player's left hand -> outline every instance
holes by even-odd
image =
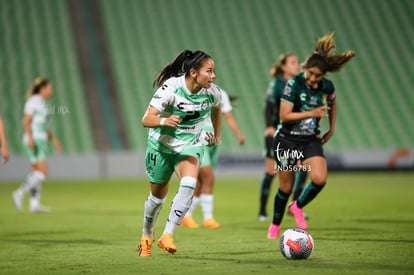
[[[322,144],[323,144],[327,143],[332,136],[334,132],[334,131],[331,130],[329,131],[322,136],[321,140]]]
[[[9,159],[9,154],[8,150],[6,146],[2,146],[1,150],[2,158],[3,156],[3,161],[2,163],[3,165],[6,164]]]
[[[56,141],[53,142],[55,149],[57,153],[62,153],[63,151],[63,147],[60,142],[56,140]]]
[[[221,139],[220,138],[215,136],[214,133],[208,132],[206,132],[206,136],[205,139],[207,142],[208,143],[207,146],[212,147],[210,146],[214,146],[220,143],[221,141]]]
[[[245,143],[245,139],[244,134],[243,136],[242,134],[238,136],[239,141],[239,145],[243,145]]]

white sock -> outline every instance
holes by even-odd
[[[28,174],[27,175],[25,179],[21,185],[16,191],[20,196],[23,196],[30,192],[31,186],[32,182],[33,184],[32,173],[32,172]]]
[[[200,197],[196,196],[193,196],[192,202],[190,207],[185,216],[192,216],[195,209],[197,207],[200,200]]]
[[[201,206],[203,214],[204,220],[205,221],[211,218],[213,218],[213,202],[214,198],[212,194],[201,194],[200,196]]]
[[[42,172],[38,171],[33,171],[35,172],[32,172],[31,176],[28,181],[28,184],[30,187],[31,196],[30,201],[30,208],[35,208],[40,206],[41,188],[41,183],[45,180],[45,176]]]
[[[187,212],[191,204],[195,186],[196,186],[197,180],[196,178],[185,176],[180,180],[180,186],[176,195],[174,198],[170,208],[170,212],[164,232],[164,234],[168,233],[173,234],[178,226],[179,226],[184,216]]]
[[[165,198],[163,199],[158,198],[154,196],[150,193],[149,197],[147,199],[144,204],[144,219],[143,234],[149,237],[153,236],[153,230],[157,219],[160,212],[165,201]]]

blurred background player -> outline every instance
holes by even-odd
[[[199,228],[199,226],[192,217],[194,210],[200,202],[203,215],[203,226],[207,228],[216,229],[220,227],[220,224],[213,218],[214,198],[213,192],[214,178],[214,171],[217,166],[219,145],[211,146],[209,147],[204,144],[204,154],[200,164],[200,168],[197,186],[196,186],[192,203],[182,222],[183,226],[191,228]],[[236,97],[231,97],[223,90],[221,90],[222,99],[221,104],[221,111],[230,129],[233,131],[237,138],[240,145],[244,145],[245,138],[239,127],[237,122],[231,111],[232,111],[232,107],[231,102],[237,99]],[[211,120],[209,120],[203,129],[204,132],[210,132],[213,130]]]
[[[338,72],[355,54],[352,50],[344,53],[335,53],[331,51],[335,48],[334,33],[328,33],[316,41],[314,52],[308,56],[303,65],[304,72],[289,80],[282,95],[280,107],[280,117],[281,123],[274,140],[275,160],[278,166],[279,188],[275,197],[273,219],[268,231],[268,238],[278,238],[280,233],[280,226],[288,199],[292,190],[295,175],[294,168],[298,160],[307,168],[311,181],[306,187],[298,198],[289,205],[289,211],[293,213],[297,227],[307,230],[307,225],[302,208],[312,201],[322,189],[326,183],[327,175],[327,166],[322,146],[332,137],[335,129],[336,112],[335,89],[332,82],[324,77],[327,72]],[[329,130],[321,138],[319,128],[320,118],[328,116],[329,124]],[[299,150],[303,155],[298,158],[292,155],[282,156],[289,150]]]
[[[50,212],[49,208],[45,207],[40,204],[41,190],[41,185],[48,175],[47,159],[48,153],[48,141],[52,142],[57,152],[62,152],[62,147],[58,139],[52,134],[51,130],[47,128],[47,123],[48,109],[45,101],[51,97],[53,93],[52,85],[48,79],[42,78],[37,78],[34,82],[33,87],[29,90],[24,108],[23,127],[24,127],[23,146],[25,154],[27,155],[31,164],[31,171],[27,176],[20,188],[13,193],[13,199],[15,206],[18,211],[22,211],[24,197],[27,193],[31,192],[30,205],[30,212]]]
[[[6,164],[9,158],[9,154],[8,150],[6,134],[3,120],[1,116],[0,117],[0,138],[1,154],[3,159],[2,163],[5,164]]]
[[[142,119],[142,123],[144,127],[150,128],[149,133],[146,157],[146,172],[150,182],[150,194],[144,205],[144,223],[142,236],[138,248],[138,256],[151,256],[154,228],[159,213],[165,200],[168,191],[170,178],[175,170],[180,179],[179,188],[172,202],[168,219],[163,233],[157,244],[162,249],[172,254],[177,250],[173,240],[173,234],[190,207],[199,172],[199,164],[203,154],[203,143],[201,139],[202,128],[210,117],[210,111],[214,132],[206,133],[206,138],[210,147],[220,142],[221,112],[220,106],[221,98],[220,88],[213,83],[215,79],[214,62],[209,55],[201,51],[193,51],[185,50],[161,70],[154,82],[154,86],[158,87]]]
[[[265,173],[262,178],[260,186],[260,196],[259,221],[265,221],[268,219],[266,207],[275,171],[273,153],[273,140],[279,120],[279,112],[280,100],[287,81],[291,78],[297,75],[300,71],[299,58],[293,53],[286,53],[280,55],[277,63],[270,70],[271,75],[274,79],[270,82],[269,87],[266,93],[264,113],[266,127],[265,134]],[[300,194],[301,190],[299,189],[303,188],[303,180],[298,186],[298,193]]]

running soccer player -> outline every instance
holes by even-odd
[[[275,197],[273,220],[268,230],[268,238],[279,238],[281,226],[280,226],[288,199],[292,190],[295,173],[297,160],[301,161],[303,169],[307,170],[311,180],[297,200],[293,201],[289,206],[289,210],[293,213],[297,227],[307,230],[307,224],[303,214],[303,207],[313,200],[326,184],[327,174],[327,166],[323,151],[322,145],[330,140],[335,130],[336,111],[335,90],[333,82],[325,78],[326,72],[338,72],[355,54],[352,50],[344,53],[336,53],[331,51],[335,48],[334,33],[330,33],[316,40],[314,52],[308,56],[303,65],[304,72],[289,80],[282,96],[280,107],[280,124],[273,145],[279,178],[279,188]],[[319,122],[321,118],[328,116],[330,129],[320,138]]]
[[[154,86],[158,87],[142,119],[142,123],[144,127],[150,128],[149,132],[146,159],[146,172],[150,182],[150,194],[144,205],[144,222],[142,235],[138,248],[138,256],[150,256],[152,251],[152,244],[154,236],[154,226],[167,194],[170,179],[175,169],[180,179],[179,188],[172,202],[168,219],[163,234],[157,243],[160,248],[172,254],[176,252],[177,248],[173,240],[173,235],[190,206],[198,177],[200,160],[203,156],[203,143],[201,137],[202,129],[211,112],[211,116],[214,132],[205,133],[208,146],[213,146],[219,143],[220,139],[221,115],[220,105],[221,99],[221,92],[219,87],[213,83],[215,79],[214,61],[206,52],[185,50],[161,70],[154,82]]]
[[[205,145],[203,157],[200,163],[200,169],[197,186],[196,186],[192,203],[187,213],[182,221],[182,225],[189,228],[199,228],[199,226],[192,217],[192,215],[199,202],[200,202],[203,215],[203,226],[206,228],[215,229],[220,228],[221,225],[213,218],[214,198],[213,192],[214,180],[214,171],[217,165],[218,157],[218,145],[209,147]],[[232,107],[231,102],[232,100],[224,90],[221,90],[222,94],[221,111],[228,125],[238,139],[239,144],[243,145],[245,141],[245,137],[241,131],[235,118],[232,113]],[[202,128],[204,132],[209,132],[213,131],[211,120],[208,120],[206,125]]]
[[[274,166],[273,149],[272,145],[277,126],[279,123],[279,113],[280,99],[287,81],[291,78],[295,76],[300,72],[299,59],[294,53],[286,53],[279,56],[278,62],[271,69],[270,73],[274,79],[270,83],[266,94],[264,114],[266,126],[265,135],[265,173],[262,178],[260,186],[260,198],[259,221],[266,221],[268,218],[266,208],[271,186],[274,176]],[[297,185],[299,189],[304,183]]]
[[[23,146],[24,152],[28,157],[31,164],[31,171],[27,176],[20,188],[13,193],[13,199],[15,206],[18,211],[22,211],[23,207],[23,200],[25,195],[30,192],[31,193],[30,204],[30,212],[50,212],[49,208],[45,207],[40,204],[41,190],[41,185],[48,175],[47,159],[48,153],[48,141],[52,142],[57,152],[62,152],[62,147],[59,141],[47,127],[47,123],[48,109],[45,101],[51,97],[53,93],[52,85],[48,79],[42,78],[37,78],[34,82],[32,89],[28,93],[24,109],[23,128],[24,126]]]
[[[2,117],[0,115],[0,136],[1,154],[3,159],[2,163],[5,164],[6,164],[9,159],[9,154],[8,150],[6,134],[4,125]]]

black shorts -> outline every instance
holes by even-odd
[[[274,139],[273,144],[273,152],[275,161],[277,165],[281,167],[288,166],[295,166],[298,160],[303,161],[311,157],[318,156],[325,157],[323,153],[322,142],[318,137],[314,136],[300,136],[288,135],[279,132]]]
[[[273,142],[274,138],[271,136],[265,136],[264,140],[265,142],[265,157],[273,159],[274,158],[273,149]]]

